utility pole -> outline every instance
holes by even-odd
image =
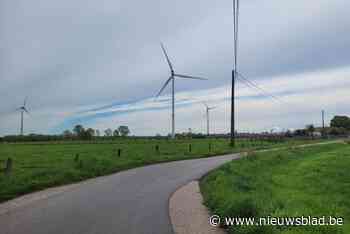
[[[236,71],[232,70],[232,85],[231,102],[231,147],[235,147],[235,72]]]
[[[325,126],[325,117],[324,119],[325,112],[326,111],[322,110],[322,126],[324,130]]]
[[[231,126],[230,143],[231,147],[235,147],[236,141],[235,117],[235,85],[237,68],[237,64],[238,34],[238,28],[239,4],[239,0],[233,0],[233,43],[234,41],[233,50],[233,63],[232,78],[231,99]]]
[[[208,138],[210,134],[209,125],[210,122],[209,117],[209,109],[207,106],[206,110],[207,124],[207,134]]]
[[[322,136],[326,135],[325,134],[325,112],[326,111],[322,110]]]

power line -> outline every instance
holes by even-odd
[[[260,87],[255,82],[251,81],[245,77],[240,73],[237,72],[237,78],[239,79],[248,86],[255,89],[256,90],[261,92],[264,96],[269,97],[281,103],[285,103],[282,99],[272,94]]]
[[[252,89],[258,92],[262,95],[268,98],[272,98],[274,101],[278,101],[275,98],[263,92],[259,89],[258,89],[254,86],[252,85],[248,82],[240,77],[237,77],[242,83],[243,84],[247,87]]]

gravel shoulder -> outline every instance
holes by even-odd
[[[193,181],[178,189],[171,197],[169,201],[169,212],[174,231],[177,234],[225,234],[224,230],[220,228],[211,226],[209,223],[209,219],[210,215],[208,210],[203,204],[203,199],[200,190],[198,181]]]

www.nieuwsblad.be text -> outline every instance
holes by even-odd
[[[217,215],[212,215],[209,220],[210,225],[216,227],[221,225],[228,226],[340,226],[344,225],[344,219],[341,217],[334,217],[330,216],[316,217],[307,216],[293,217],[269,217],[271,216],[258,218],[250,217],[224,217],[222,218]]]

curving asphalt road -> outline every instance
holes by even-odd
[[[168,206],[168,199],[177,188],[193,180],[198,179],[211,170],[239,156],[240,155],[232,155],[159,164],[134,169],[82,183],[72,189],[65,190],[57,195],[35,201],[12,209],[8,212],[0,214],[0,234],[6,234],[159,234],[172,234],[173,232],[169,217]]]

